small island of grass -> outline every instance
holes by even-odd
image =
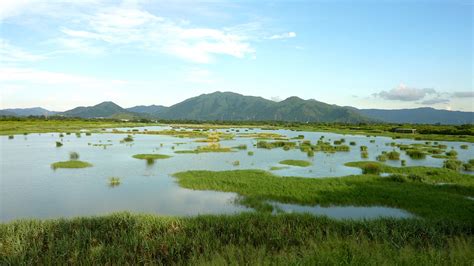
[[[166,159],[171,158],[172,156],[160,154],[135,154],[137,155],[133,155],[132,157],[137,159],[148,160]]]
[[[311,165],[311,163],[307,161],[303,160],[284,160],[279,162],[281,164],[294,166],[303,167],[307,167]]]
[[[51,164],[51,168],[55,169],[62,168],[83,168],[92,167],[92,164],[91,164],[87,162],[76,160],[71,160],[67,161],[62,161]]]

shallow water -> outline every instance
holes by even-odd
[[[387,218],[411,218],[415,217],[415,216],[406,211],[400,209],[387,207],[377,206],[364,207],[356,206],[335,206],[323,207],[318,205],[314,206],[304,206],[293,204],[287,204],[272,202],[271,205],[282,211],[286,213],[307,213],[317,215],[322,215],[337,219],[372,219],[384,217]]]
[[[372,160],[383,151],[390,151],[394,148],[384,145],[394,141],[398,143],[424,143],[424,141],[402,140],[394,140],[384,137],[368,137],[315,132],[298,132],[286,130],[250,130],[240,129],[240,133],[261,132],[274,132],[291,137],[303,134],[305,138],[314,142],[322,136],[333,141],[345,137],[347,145],[350,141],[356,141],[357,145],[351,147],[351,151],[331,154],[316,152],[314,158],[308,158],[306,154],[297,149],[286,151],[282,149],[256,149],[257,139],[238,137],[233,140],[221,141],[222,146],[231,147],[246,143],[248,149],[230,153],[175,154],[174,151],[194,149],[207,143],[198,143],[191,139],[168,136],[135,134],[132,145],[119,143],[126,135],[107,132],[78,138],[75,134],[63,136],[64,147],[55,148],[55,142],[61,140],[58,133],[31,134],[26,136],[16,135],[14,139],[9,140],[7,136],[0,136],[1,170],[0,220],[5,221],[26,217],[45,218],[66,217],[103,214],[120,211],[130,211],[140,213],[152,213],[166,215],[190,215],[216,213],[233,213],[250,210],[244,207],[233,204],[236,194],[210,191],[196,191],[180,188],[172,177],[173,173],[190,170],[211,170],[258,169],[268,170],[273,166],[281,166],[277,162],[287,159],[309,160],[313,164],[309,167],[291,167],[271,172],[283,176],[301,176],[311,178],[342,176],[361,173],[360,169],[343,166],[347,162],[361,160],[359,146],[364,145],[368,147],[369,156],[368,160]],[[81,169],[51,169],[51,163],[68,160],[68,154],[73,151],[78,152],[81,160],[92,163],[94,167]],[[171,155],[170,159],[158,160],[152,165],[147,165],[145,160],[132,159],[132,155],[139,153],[157,153]],[[436,159],[428,157],[424,160],[412,160],[401,151],[401,159],[405,159],[408,165],[442,166],[443,159]],[[465,161],[472,158],[474,146],[468,142],[469,150],[459,149],[461,142],[438,142],[457,148],[459,159]],[[108,186],[108,177],[120,177],[122,184],[113,188]],[[169,129],[170,127],[136,128],[141,131]],[[113,144],[106,148],[89,145],[90,144]],[[390,165],[399,166],[399,161],[386,161]],[[234,166],[232,162],[239,160],[240,166]],[[254,156],[246,155],[248,151],[254,151]],[[370,143],[369,139],[375,139],[375,143]]]

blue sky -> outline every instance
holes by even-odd
[[[0,2],[0,83],[1,95],[0,108],[41,106],[51,110],[63,111],[80,105],[87,106],[110,100],[124,107],[155,104],[168,106],[193,96],[216,91],[229,91],[276,100],[294,96],[345,106],[392,109],[428,106],[442,109],[474,111],[473,64],[473,1],[454,0],[438,1],[207,1],[108,1],[92,0],[74,1],[6,0]]]

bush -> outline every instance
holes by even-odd
[[[423,151],[415,149],[408,149],[407,151],[406,149],[406,154],[412,159],[423,159],[427,156],[426,155]]]
[[[363,166],[362,169],[363,174],[379,174],[381,172],[381,168],[380,165],[373,163],[368,163]]]
[[[454,150],[451,150],[445,153],[445,154],[450,157],[457,157],[458,153]]]

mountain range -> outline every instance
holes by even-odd
[[[272,101],[261,97],[247,96],[230,92],[215,92],[190,98],[184,101],[168,107],[158,105],[144,106],[137,106],[125,109],[112,102],[104,102],[94,106],[86,107],[79,107],[63,112],[53,112],[39,107],[22,109],[8,109],[0,110],[0,116],[47,116],[56,115],[69,117],[133,119],[143,118],[154,119],[181,120],[224,121],[284,121],[307,122],[334,122],[351,123],[374,122],[407,123],[433,124],[437,123],[444,124],[474,124],[474,112],[468,112],[440,110],[430,108],[402,109],[398,110],[366,109],[358,109],[351,107],[343,107],[320,102],[312,99],[306,100],[296,97],[291,97],[279,102]]]

